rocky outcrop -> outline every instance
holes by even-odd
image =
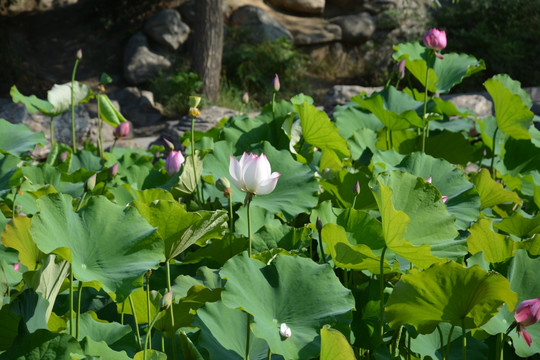
[[[124,53],[124,76],[127,81],[132,84],[141,84],[150,80],[160,72],[158,71],[168,68],[173,64],[164,56],[151,50],[146,36],[141,32],[134,34],[127,44]]]
[[[341,16],[328,20],[333,24],[340,26],[342,35],[341,36],[342,41],[355,44],[363,43],[370,39],[375,32],[376,26],[375,18],[366,12],[357,14]]]
[[[325,4],[325,0],[267,0],[270,4],[276,7],[287,11],[294,12],[302,14],[309,14],[313,15],[322,14],[324,10]]]
[[[171,50],[177,50],[187,39],[189,35],[190,29],[188,25],[182,22],[181,17],[179,12],[173,9],[168,9],[160,12],[151,17],[144,25],[144,31],[151,39]]]
[[[278,21],[267,12],[260,8],[255,6],[246,5],[237,9],[232,13],[230,21],[233,25],[241,27],[245,29],[249,40],[253,42],[273,41],[278,39],[284,37],[291,41],[293,38],[290,32]]]

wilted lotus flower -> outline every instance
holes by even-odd
[[[518,306],[514,314],[515,322],[517,328],[518,336],[522,336],[528,346],[531,346],[532,340],[531,336],[525,328],[530,325],[537,323],[540,319],[540,296],[539,298],[526,300],[522,301]]]
[[[275,76],[273,80],[272,86],[274,91],[277,92],[280,90],[280,83],[279,78],[277,74],[275,74]]]
[[[123,122],[122,122],[114,129],[113,134],[116,137],[114,138],[121,139],[126,138],[129,134],[130,130],[130,126],[129,122],[125,121]]]
[[[286,338],[290,338],[292,333],[290,327],[287,326],[286,323],[282,323],[280,326],[280,335]]]
[[[185,160],[184,157],[180,151],[171,151],[168,156],[166,160],[165,166],[167,173],[171,176],[172,176],[177,173],[180,169]]]
[[[264,154],[258,155],[244,153],[238,162],[232,155],[230,158],[229,172],[233,183],[242,191],[254,195],[262,195],[271,193],[275,188],[277,181],[281,174],[277,172],[271,173],[271,167],[269,162]]]

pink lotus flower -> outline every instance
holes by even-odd
[[[248,155],[244,152],[239,162],[232,155],[230,158],[229,172],[233,183],[242,191],[255,195],[262,195],[271,193],[276,187],[277,181],[281,174],[277,172],[271,173],[271,167],[267,157],[263,154],[259,155],[250,154]]]
[[[122,122],[114,129],[113,134],[117,139],[121,139],[126,138],[129,134],[130,130],[130,126],[129,122],[125,121],[123,122]]]
[[[165,166],[166,170],[170,177],[177,173],[180,169],[185,160],[184,157],[180,151],[171,151],[168,156],[166,160]]]
[[[514,314],[514,317],[517,324],[517,328],[518,336],[522,336],[528,346],[531,346],[532,340],[531,336],[525,328],[530,325],[537,323],[540,319],[540,296],[539,298],[526,300],[522,301],[518,306]]]
[[[446,204],[447,199],[448,201],[449,196],[441,196],[441,198],[444,204],[445,202]],[[426,179],[426,182],[431,184],[432,182],[432,177],[431,176],[427,178],[429,179]]]
[[[14,264],[13,267],[13,268],[15,271],[19,271],[19,262],[18,262]]]
[[[274,92],[278,92],[280,89],[280,82],[279,78],[277,74],[276,73],[272,84]]]
[[[446,34],[444,30],[439,30],[435,28],[429,30],[426,34],[423,39],[426,46],[434,50],[439,51],[445,48],[447,44]]]

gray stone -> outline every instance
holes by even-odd
[[[195,131],[200,131],[205,132],[216,126],[223,118],[228,118],[238,114],[238,112],[234,110],[217,106],[212,106],[207,108],[202,109],[200,116],[196,118],[194,125]],[[162,137],[165,138],[173,143],[176,149],[181,148],[181,144],[179,141],[179,137],[183,135],[185,131],[191,131],[191,117],[187,115],[178,120],[173,120],[168,122],[166,127],[162,133]]]
[[[340,26],[334,24],[326,23],[314,23],[312,24],[308,24],[300,29],[296,29],[292,31],[293,36],[295,45],[310,45],[321,44],[330,42],[335,41],[340,41],[342,36],[342,32]]]
[[[491,98],[487,92],[480,93],[463,94],[447,95],[441,95],[441,99],[452,102],[456,107],[461,108],[472,110],[477,117],[482,118],[488,116],[493,116],[493,104]]]
[[[364,1],[354,0],[327,0],[326,5],[328,6],[329,4],[338,6],[340,8],[350,13],[351,12],[359,11],[359,10],[363,9],[363,5]]]
[[[143,33],[139,32],[132,36],[132,37],[127,44],[124,53],[124,76],[129,83],[134,84],[141,84],[150,80],[159,73],[159,71],[169,68],[171,66],[171,62],[166,58],[150,49],[147,38]]]
[[[126,87],[111,94],[110,98],[119,102],[121,113],[138,128],[152,126],[160,122],[163,118],[160,107],[157,103],[154,102],[154,96],[152,92],[145,90],[140,90],[136,87]]]
[[[179,12],[173,9],[166,9],[154,15],[145,23],[144,28],[145,33],[153,40],[160,44],[165,46],[170,50],[177,50],[188,38],[190,30],[189,26],[181,21],[181,17]]]
[[[323,101],[324,107],[327,111],[331,111],[335,106],[340,105],[344,105],[353,97],[364,92],[368,95],[370,95],[375,92],[380,91],[384,88],[382,87],[365,87],[357,85],[335,85],[328,91],[324,97]]]
[[[248,30],[248,37],[252,42],[273,41],[283,37],[284,37],[291,41],[293,38],[291,34],[283,25],[264,10],[255,6],[247,5],[239,8],[231,14],[231,23],[236,26],[240,26]]]
[[[268,0],[269,3],[274,6],[282,9],[288,11],[295,12],[303,14],[313,14],[315,15],[323,13],[325,6],[325,0]]]
[[[363,12],[363,13],[341,16],[331,19],[330,22],[340,26],[342,33],[342,39],[344,42],[355,43],[355,44],[365,42],[372,36],[375,31],[376,25],[375,20],[368,12]]]

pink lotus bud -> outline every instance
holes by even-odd
[[[13,266],[13,268],[15,271],[19,271],[19,267],[20,265],[18,261],[17,264],[16,262]]]
[[[163,311],[167,309],[171,306],[173,298],[173,294],[172,291],[170,291],[163,295],[160,302],[161,311]]]
[[[85,184],[85,191],[90,192],[95,188],[97,176],[97,173],[94,173],[93,175],[88,178]]]
[[[274,91],[277,92],[280,90],[280,83],[279,78],[277,74],[275,74],[275,75],[272,86]]]
[[[428,183],[432,183],[432,177],[431,176],[427,178],[429,179],[426,179],[427,184]]]
[[[357,181],[353,188],[353,193],[356,193],[354,194],[359,195],[361,191],[361,190],[360,186],[359,181]]]
[[[174,149],[174,144],[165,138],[163,138],[164,141],[169,151],[173,151]]]
[[[129,134],[130,130],[130,126],[129,122],[125,121],[126,122],[121,122],[114,130],[113,134],[117,139],[121,139],[126,138]]]
[[[62,163],[66,161],[68,156],[68,152],[66,151],[62,153],[61,153],[59,157],[60,162],[62,162]]]
[[[280,326],[280,335],[285,338],[290,338],[292,334],[290,327],[287,326],[286,323],[282,323]]]
[[[404,58],[395,65],[395,70],[398,74],[399,79],[403,79],[405,76],[406,60]]]
[[[243,94],[242,101],[245,105],[246,104],[249,102],[249,96],[248,92],[246,92]]]
[[[185,160],[184,157],[180,151],[171,151],[168,156],[166,160],[165,166],[166,170],[170,177],[177,173],[180,169]]]
[[[424,37],[424,42],[426,46],[434,50],[439,51],[445,48],[447,44],[446,34],[444,30],[439,30],[435,28],[433,28],[428,31]]]
[[[111,177],[115,177],[117,175],[118,171],[119,164],[117,161],[109,170],[109,174]]]
[[[532,340],[531,336],[525,328],[536,323],[540,320],[540,296],[539,298],[526,300],[522,301],[518,306],[515,311],[514,316],[517,326],[518,336],[522,336],[528,346],[531,346]]]
[[[263,195],[271,193],[275,189],[278,179],[282,175],[277,172],[271,172],[271,167],[266,155],[262,154],[260,156],[252,154],[248,154],[244,152],[239,162],[234,157],[230,156],[229,174],[234,185],[242,191],[254,195]]]
[[[444,204],[445,202],[446,204],[447,199],[448,201],[449,196],[442,196],[441,198]]]
[[[76,54],[76,58],[77,60],[81,60],[83,55],[82,53],[82,49],[79,49]]]

